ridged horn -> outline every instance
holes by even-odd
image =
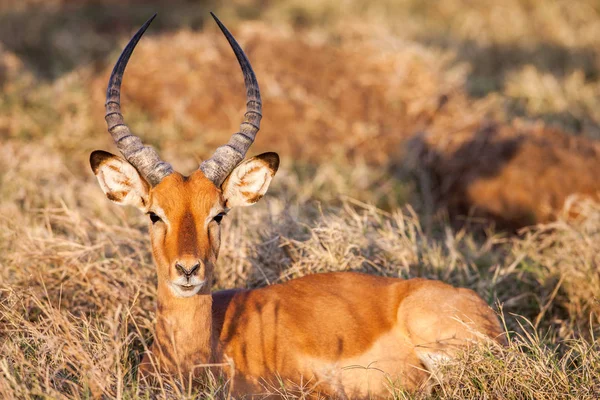
[[[249,148],[252,144],[259,129],[262,116],[261,111],[262,107],[260,93],[258,83],[249,61],[241,48],[233,36],[215,15],[210,13],[227,39],[234,52],[239,63],[243,74],[246,89],[247,105],[247,109],[240,127],[240,131],[234,134],[226,145],[218,147],[212,157],[201,164],[199,168],[204,174],[209,179],[219,188],[224,180],[244,158]]]
[[[171,165],[161,160],[156,152],[152,147],[144,146],[141,140],[137,136],[133,135],[129,128],[125,123],[120,107],[120,90],[124,72],[130,57],[138,42],[148,27],[156,16],[155,13],[137,32],[129,42],[121,54],[111,74],[108,85],[105,105],[106,109],[105,119],[108,126],[108,130],[120,151],[128,162],[135,167],[140,174],[154,187],[165,177],[173,172]]]

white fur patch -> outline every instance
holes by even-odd
[[[420,360],[426,368],[426,369],[432,373],[436,373],[440,367],[450,362],[452,359],[450,356],[441,352],[416,352],[416,353]]]
[[[272,180],[274,173],[264,161],[253,158],[243,162],[234,169],[223,186],[223,195],[226,201],[226,207],[231,208],[237,206],[247,206],[253,204],[261,198],[266,192]]]
[[[208,217],[205,220],[204,225],[204,229],[207,230],[210,223],[214,218],[216,216],[220,213],[224,211],[225,211],[223,206],[222,206],[220,201],[216,202],[211,208],[208,213]]]
[[[158,217],[160,217],[163,222],[164,223],[168,226],[170,226],[170,223],[163,209],[157,205],[155,203],[149,211],[151,211],[155,213]]]
[[[413,375],[415,367],[411,364],[417,360],[411,357],[413,345],[395,329],[381,335],[369,348],[363,349],[362,353],[347,358],[334,361],[321,359],[317,357],[303,357],[303,366],[314,373],[318,381],[326,383],[336,390],[336,395],[340,398],[389,398],[389,384],[396,381],[400,377]]]
[[[178,284],[174,281],[169,284],[169,286],[174,295],[181,298],[191,297],[197,294],[202,288],[206,282],[205,280],[201,280],[194,276],[190,284],[194,287],[189,290],[185,290]]]
[[[148,195],[148,187],[135,168],[126,161],[118,157],[114,157],[106,160],[99,166],[96,175],[101,188],[110,200],[121,205],[131,205],[143,210],[146,210]]]

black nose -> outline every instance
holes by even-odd
[[[198,262],[193,265],[189,268],[187,268],[182,264],[176,261],[175,265],[176,269],[183,275],[184,275],[188,278],[192,276],[193,274],[197,272],[200,266],[200,263]]]

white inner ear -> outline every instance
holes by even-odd
[[[229,176],[223,187],[223,195],[225,199],[227,208],[231,208],[237,206],[247,206],[256,203],[266,192],[270,184],[273,177],[273,172],[264,161],[255,159],[249,159],[236,167]]]
[[[140,176],[136,169],[127,162],[119,158],[114,158],[105,160],[99,167],[96,174],[100,186],[108,198],[115,203],[122,205],[131,205],[139,208],[145,211],[148,197],[148,188],[146,183]]]

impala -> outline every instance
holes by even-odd
[[[124,158],[102,151],[94,151],[90,158],[91,167],[107,197],[117,204],[135,206],[149,217],[151,243],[158,276],[155,340],[138,368],[142,377],[161,375],[184,377],[184,382],[193,383],[200,378],[206,365],[228,362],[231,368],[223,368],[223,373],[229,374],[234,395],[257,394],[264,391],[263,385],[281,378],[284,382],[309,383],[316,392],[332,397],[359,398],[387,396],[390,381],[409,390],[420,388],[443,362],[471,343],[490,339],[502,343],[502,329],[495,314],[475,292],[426,279],[403,280],[348,272],[316,274],[254,290],[229,290],[210,293],[220,245],[220,222],[231,208],[255,204],[266,192],[279,166],[277,153],[266,153],[244,160],[247,151],[255,139],[261,120],[261,99],[256,77],[246,56],[234,38],[218,19],[213,16],[236,55],[244,76],[247,99],[247,110],[239,132],[235,133],[227,144],[220,147],[188,177],[178,173],[129,130],[120,111],[120,86],[126,65],[137,43],[155,16],[147,21],[133,37],[119,58],[110,77],[107,91],[106,116],[108,130]]]

